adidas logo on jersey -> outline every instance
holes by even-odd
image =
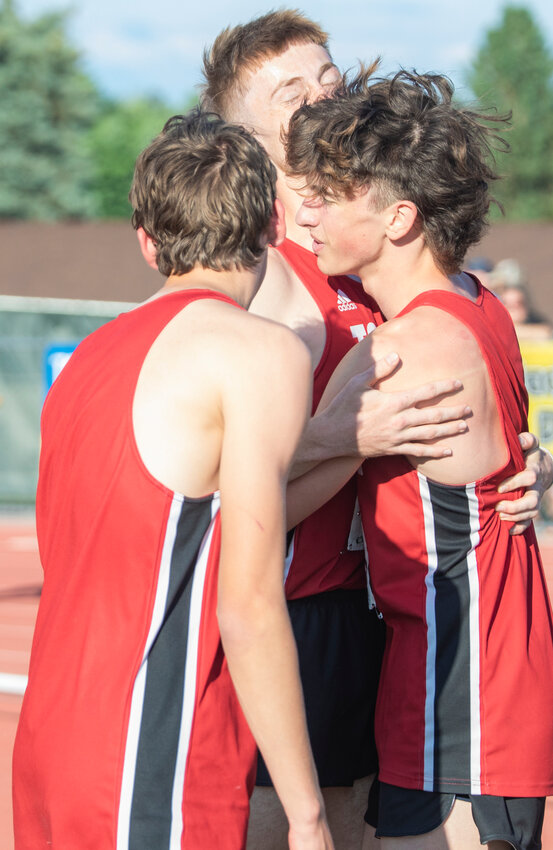
[[[343,291],[339,289],[338,291],[337,302],[338,309],[340,312],[357,309],[357,305],[353,302],[351,300]]]

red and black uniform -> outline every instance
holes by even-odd
[[[205,297],[235,303],[222,295],[199,290],[162,296],[108,323],[81,343],[48,394],[42,417],[42,445],[37,502],[37,530],[45,578],[32,649],[29,677],[14,750],[15,850],[33,850],[48,846],[86,850],[163,850],[178,846],[182,850],[212,847],[240,850],[244,845],[255,763],[255,744],[238,703],[223,654],[216,617],[217,578],[220,537],[218,493],[194,500],[164,488],[144,467],[135,442],[131,409],[139,373],[150,347],[168,322],[192,301]]]
[[[533,527],[517,537],[509,535],[509,524],[501,521],[495,510],[498,484],[525,466],[517,434],[527,429],[527,396],[518,344],[510,318],[498,299],[479,285],[476,302],[452,292],[430,291],[415,298],[400,315],[427,304],[450,313],[462,322],[477,340],[491,380],[509,458],[505,467],[467,486],[446,486],[427,479],[400,456],[372,459],[358,480],[360,505],[368,550],[372,591],[386,623],[387,638],[376,716],[376,732],[381,782],[409,789],[507,797],[539,797],[553,793],[553,624],[545,581]]]
[[[372,612],[368,612],[366,570],[361,530],[352,527],[356,510],[356,484],[353,478],[334,497],[295,528],[288,546],[285,587],[291,620],[297,643],[310,737],[321,786],[347,785],[377,769],[372,720],[383,642],[382,627]],[[364,291],[360,283],[346,276],[328,277],[319,271],[315,254],[286,239],[278,250],[312,296],[320,311],[326,332],[324,351],[314,374],[313,413],[335,368],[352,346],[384,321],[375,303]],[[269,786],[270,778],[261,759],[256,783]]]
[[[338,589],[366,589],[365,562],[362,541],[356,549],[349,539],[357,497],[355,479],[351,479],[335,496],[296,527],[288,549],[285,586],[287,598],[292,599]],[[312,413],[314,413],[329,381],[338,364],[355,343],[372,331],[383,320],[376,304],[363,290],[361,284],[346,276],[328,277],[320,272],[315,254],[286,239],[279,251],[315,301],[323,318],[326,335],[323,353],[314,373]]]

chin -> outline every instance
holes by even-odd
[[[324,274],[328,276],[332,276],[344,274],[346,273],[337,265],[330,262],[325,262],[324,258],[320,257],[317,257],[317,262],[319,270]]]

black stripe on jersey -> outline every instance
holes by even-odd
[[[172,796],[179,739],[181,730],[192,580],[200,546],[211,521],[212,504],[211,500],[199,502],[183,502],[171,558],[167,602],[161,627],[149,653],[135,774],[129,834],[129,850],[165,850],[169,848],[172,816]]]
[[[287,532],[286,537],[286,552],[288,555],[290,547],[290,546],[294,537],[296,530],[297,527],[294,527]]]
[[[434,789],[441,790],[442,782],[469,783],[471,774],[470,753],[471,704],[470,699],[470,624],[469,616],[470,596],[467,556],[471,548],[471,533],[469,503],[465,487],[445,487],[428,481],[433,513],[437,564],[434,575],[436,643],[437,647],[435,675],[434,724]]]

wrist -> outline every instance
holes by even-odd
[[[300,803],[297,800],[293,812],[288,815],[288,819],[290,828],[299,835],[307,835],[317,830],[325,818],[325,811],[322,796],[316,795]]]

